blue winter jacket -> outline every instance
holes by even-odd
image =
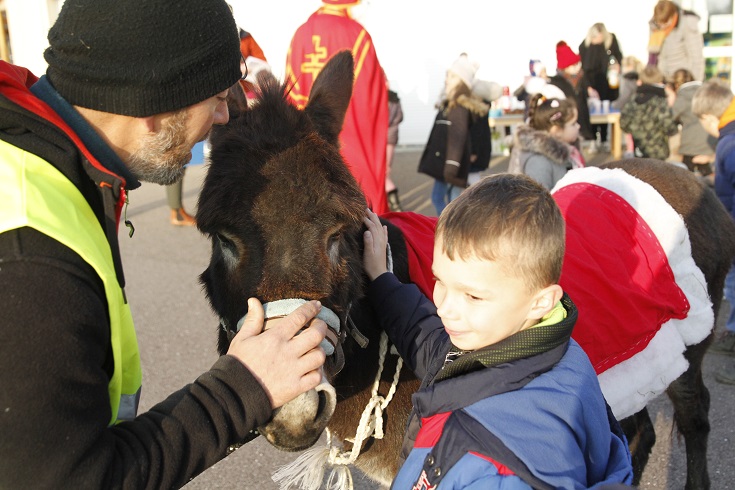
[[[405,461],[392,485],[392,489],[495,489],[560,488],[571,489],[592,488],[611,483],[632,483],[632,468],[627,443],[601,392],[595,373],[585,353],[574,340],[541,354],[463,374],[434,383],[451,344],[432,303],[413,285],[402,285],[393,274],[383,274],[370,284],[368,294],[384,328],[406,362],[423,381],[420,389],[413,397],[413,407],[404,442]],[[565,296],[564,304],[568,311],[567,321],[575,321],[577,313],[573,303]]]
[[[718,197],[730,214],[735,220],[735,121],[731,121],[721,128],[715,153],[715,191]]]

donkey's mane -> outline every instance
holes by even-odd
[[[323,110],[300,110],[287,99],[288,87],[269,75],[259,78],[259,88],[255,100],[247,110],[235,113],[228,124],[214,129],[211,136],[212,146],[211,162],[207,179],[217,183],[218,202],[229,202],[231,206],[240,206],[244,202],[253,200],[266,186],[268,181],[278,179],[283,187],[302,194],[303,206],[316,207],[329,200],[329,205],[321,206],[323,210],[330,209],[337,215],[348,215],[352,222],[360,223],[366,204],[361,190],[340,155],[336,136],[327,129],[333,125],[333,115]],[[200,229],[206,233],[207,224],[226,220],[222,213],[227,212],[227,206],[215,209],[203,209]],[[215,191],[206,186],[203,192]],[[292,201],[299,200],[298,196],[290,196]]]

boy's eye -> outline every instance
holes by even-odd
[[[471,294],[467,294],[467,297],[472,301],[482,301],[482,298],[475,296]]]

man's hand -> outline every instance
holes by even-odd
[[[388,236],[387,227],[382,225],[377,215],[367,208],[363,221],[367,227],[367,231],[364,234],[364,247],[363,262],[365,271],[371,281],[387,271],[387,248]]]
[[[279,407],[303,393],[317,386],[321,380],[320,370],[326,358],[324,351],[319,345],[326,335],[327,323],[315,318],[322,305],[317,301],[311,301],[302,305],[286,317],[269,320],[269,329],[264,332],[264,311],[260,302],[252,297],[248,301],[248,313],[240,330],[231,343],[227,353],[241,361],[252,373],[264,388],[274,409]],[[308,325],[306,329],[298,335],[299,331]]]

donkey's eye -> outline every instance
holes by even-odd
[[[329,256],[332,261],[336,263],[339,257],[339,245],[342,238],[342,232],[338,232],[331,235],[328,240],[327,247],[327,251]]]
[[[331,250],[331,248],[338,245],[342,237],[342,232],[338,232],[331,235],[328,242],[328,246]]]
[[[221,252],[225,259],[228,266],[233,266],[237,260],[238,254],[238,249],[235,243],[224,235],[220,233],[215,233],[214,238]]]

